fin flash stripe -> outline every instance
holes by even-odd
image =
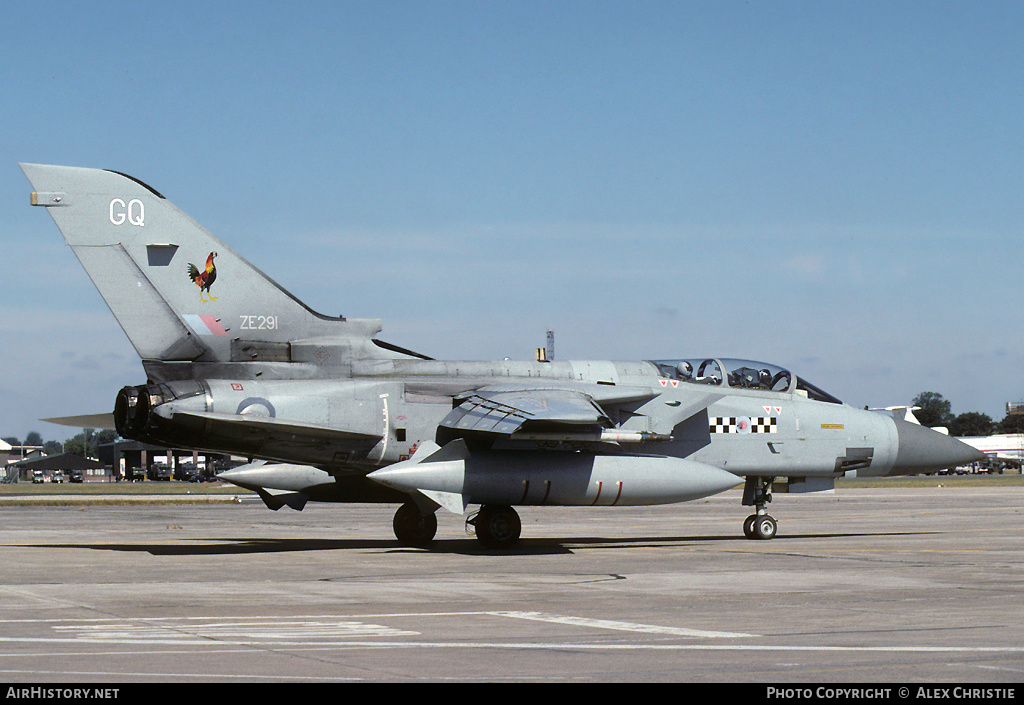
[[[191,314],[183,314],[182,316],[188,326],[192,328],[196,333],[202,336],[207,336],[211,335],[220,336],[225,336],[229,334],[223,327],[216,316],[207,314],[203,315]]]

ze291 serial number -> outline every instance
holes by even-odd
[[[240,315],[241,325],[241,330],[273,330],[278,329],[278,316],[250,315]]]

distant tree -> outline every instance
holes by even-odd
[[[1024,414],[1008,414],[997,425],[996,433],[1024,433]]]
[[[42,444],[44,452],[48,455],[55,455],[63,453],[63,445],[60,441],[50,440]]]
[[[64,444],[64,448],[65,452],[83,457],[86,457],[87,453],[86,448],[86,437],[84,433],[80,433],[75,436],[67,440]]]
[[[93,448],[97,450],[99,445],[103,445],[115,442],[117,440],[118,436],[115,430],[111,429],[104,429],[97,431],[93,437]]]
[[[117,439],[117,435],[114,430],[104,429],[99,431],[89,428],[84,428],[83,432],[66,441],[64,447],[66,452],[71,453],[85,457],[97,457],[99,445],[113,442]]]
[[[25,438],[24,445],[29,446],[43,446],[43,440],[41,434],[35,431],[30,431]]]
[[[921,424],[928,427],[949,426],[954,419],[951,413],[951,403],[943,398],[941,394],[933,392],[922,392],[915,397],[912,404],[920,408],[913,413]]]
[[[987,414],[976,412],[966,412],[955,417],[949,425],[949,433],[953,436],[986,436],[991,435],[995,428],[995,424],[991,418]]]

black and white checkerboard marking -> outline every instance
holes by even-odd
[[[777,417],[770,417],[712,417],[710,424],[710,433],[777,433]]]

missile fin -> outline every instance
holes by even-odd
[[[288,506],[297,511],[302,511],[310,496],[300,492],[285,491],[260,487],[255,490],[267,507],[275,511],[279,509],[283,506]]]
[[[418,492],[423,495],[437,505],[454,514],[460,515],[464,513],[467,505],[463,494],[434,490],[419,489]]]
[[[433,442],[428,442],[435,450],[425,457],[422,462],[442,462],[454,460],[464,460],[469,457],[469,453],[467,445],[464,439],[459,438],[451,441],[444,446],[440,448]],[[419,455],[419,451],[413,455],[413,460]]]

